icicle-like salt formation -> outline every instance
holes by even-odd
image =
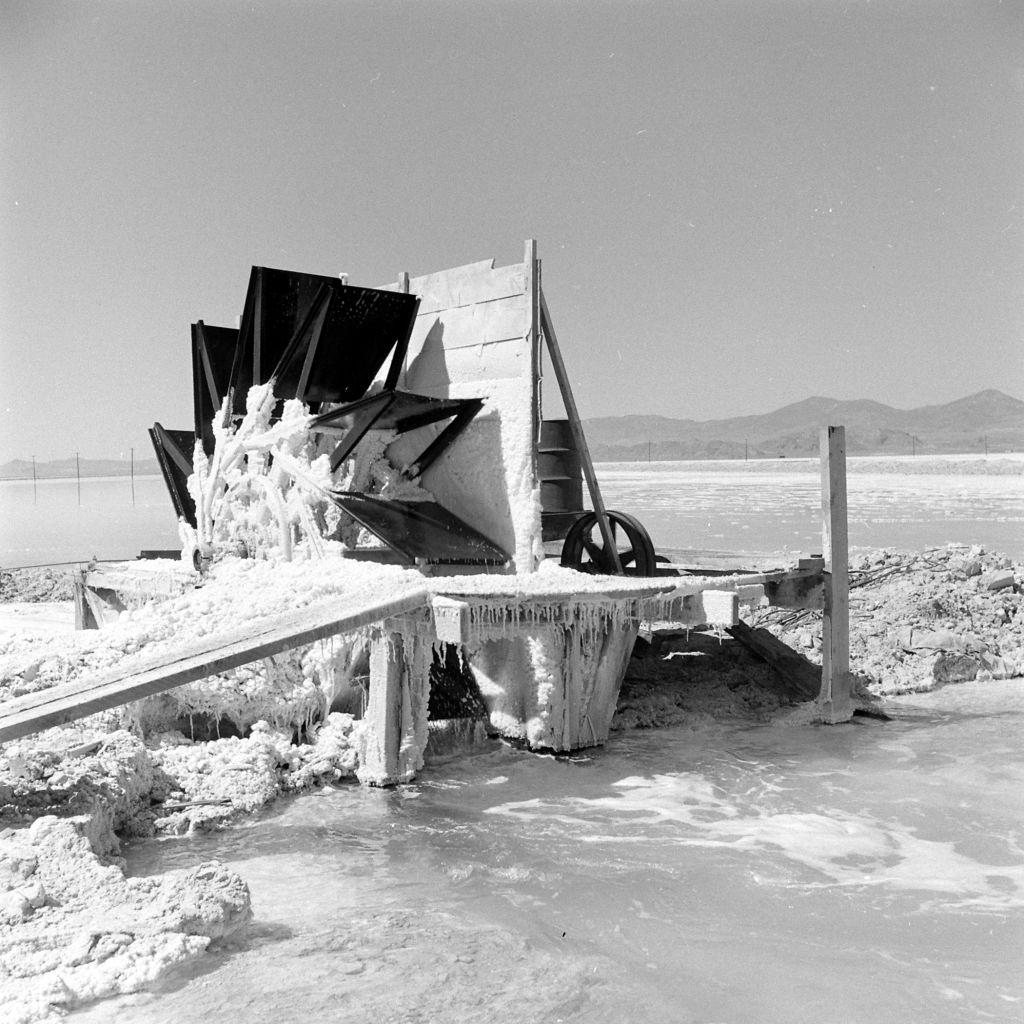
[[[360,444],[359,451],[331,474],[329,452],[335,440],[309,430],[312,419],[302,401],[286,400],[279,421],[270,423],[277,402],[271,382],[250,388],[246,401],[246,412],[239,423],[232,424],[224,406],[213,419],[214,451],[209,459],[197,441],[188,488],[196,507],[197,526],[194,530],[183,522],[180,527],[184,561],[193,562],[198,552],[200,565],[228,554],[278,561],[324,556],[328,538],[341,542],[342,548],[380,543],[343,515],[328,497],[332,489],[367,492],[393,498],[429,501],[434,497],[417,482],[405,479],[387,457],[387,448],[395,439],[394,431],[371,430]]]

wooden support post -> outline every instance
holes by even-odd
[[[403,663],[402,635],[397,633],[386,633],[373,639],[370,646],[370,674],[369,697],[364,716],[365,724],[365,745],[357,775],[361,783],[378,786],[393,785],[398,781],[398,760],[401,731],[401,706]]]
[[[615,572],[621,574],[622,570],[616,542],[602,497],[576,405],[544,295],[541,290],[540,301],[542,329],[562,397],[592,503],[606,551],[610,553]]]
[[[411,781],[423,763],[422,756],[428,733],[427,721],[429,697],[429,662],[423,642],[414,635],[394,631],[394,625],[385,624],[383,631],[372,639],[370,645],[370,675],[369,698],[364,717],[363,749],[357,776],[360,782],[373,786],[387,786]]]
[[[541,354],[541,341],[540,280],[541,268],[537,253],[537,243],[535,239],[528,239],[525,243],[524,263],[525,271],[525,281],[524,288],[527,298],[527,319],[526,328],[530,354],[531,389],[531,456],[533,473],[536,478],[536,450],[539,443],[542,417],[541,402],[542,387],[541,382],[542,367]]]
[[[94,615],[91,607],[86,597],[85,570],[80,570],[75,572],[72,578],[74,604],[75,608],[75,630],[98,629],[99,625]]]
[[[831,724],[848,720],[852,713],[849,661],[849,579],[845,428],[841,426],[822,427],[820,443],[821,463],[823,532],[823,553],[826,564],[822,645],[822,679],[818,702],[822,720]]]

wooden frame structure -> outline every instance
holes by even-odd
[[[393,442],[398,460],[412,464],[425,452],[439,454],[424,471],[424,482],[440,502],[481,524],[481,531],[513,551],[516,571],[531,574],[541,547],[537,464],[542,422],[540,365],[547,349],[605,548],[618,564],[617,549],[542,285],[536,241],[528,240],[523,263],[495,269],[493,259],[414,279],[404,273],[388,288],[420,297],[412,332],[387,369],[384,390],[403,387],[456,408],[483,399],[480,416],[458,418],[455,431],[430,418]],[[479,670],[490,686],[491,702],[504,715],[512,707],[522,720],[507,732],[545,749],[569,750],[604,742],[639,621],[642,599],[662,601],[670,590],[675,593],[674,621],[736,626],[741,603],[763,600],[782,607],[823,609],[823,667],[815,711],[822,722],[841,722],[852,714],[849,662],[845,431],[830,426],[821,433],[823,556],[802,560],[795,570],[622,580],[600,596],[631,609],[624,623],[616,620],[595,652],[581,652],[578,643],[582,606],[574,594],[541,594],[515,642],[548,645],[556,662],[562,651],[559,699],[537,706],[536,682],[502,630],[476,632],[485,649]],[[362,777],[375,785],[407,780],[418,769],[426,721],[422,618],[433,611],[438,641],[465,641],[474,594],[447,583],[442,591],[416,588],[396,601],[383,598],[349,610],[325,607],[213,637],[199,649],[149,665],[31,695],[5,705],[0,714],[0,741],[123,703],[329,635],[373,628],[369,715],[371,737]],[[160,594],[160,587],[127,569],[120,583],[106,570],[86,575],[75,590],[81,626],[101,625],[108,605],[128,592]],[[524,598],[514,580],[500,584],[482,599],[520,607]],[[210,408],[219,394],[202,343],[194,349],[210,389]],[[443,447],[421,432],[442,432]],[[251,316],[258,318],[258,287]],[[260,353],[257,331],[253,358]]]

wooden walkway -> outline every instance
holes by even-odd
[[[0,705],[0,743],[62,724],[270,656],[295,647],[336,635],[354,632],[382,620],[429,607],[431,596],[427,589],[415,584],[383,600],[354,602],[336,597],[288,614],[253,621],[228,631],[220,631],[164,657],[135,660],[130,667],[84,677],[66,684],[18,697]]]

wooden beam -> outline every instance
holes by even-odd
[[[591,500],[606,550],[610,552],[615,572],[622,574],[622,568],[615,539],[608,518],[578,412],[543,291],[540,291],[540,302],[542,329],[578,453]]]
[[[841,426],[827,426],[822,428],[820,439],[823,554],[827,570],[825,582],[822,647],[823,659],[821,689],[818,698],[823,720],[827,722],[847,721],[852,713],[849,662],[849,579],[845,428]]]
[[[74,603],[75,607],[75,625],[76,631],[91,629],[98,629],[99,625],[94,616],[90,605],[86,598],[85,570],[75,571],[72,578]]]
[[[102,710],[115,707],[330,636],[351,632],[430,604],[430,593],[422,587],[413,587],[392,597],[339,608],[340,598],[330,599],[286,615],[269,617],[209,637],[189,648],[180,648],[176,654],[137,663],[134,670],[103,673],[14,699],[0,705],[0,743],[82,718]]]
[[[524,289],[526,297],[526,333],[530,356],[530,369],[532,386],[531,395],[531,455],[533,476],[536,477],[536,450],[540,440],[542,376],[540,327],[541,323],[540,296],[540,282],[541,266],[537,254],[537,244],[535,239],[528,239],[525,243],[524,263],[525,279]]]
[[[803,700],[812,700],[818,695],[821,688],[822,673],[820,669],[765,629],[752,629],[741,621],[726,629],[731,636],[749,649],[774,669],[788,697]]]

